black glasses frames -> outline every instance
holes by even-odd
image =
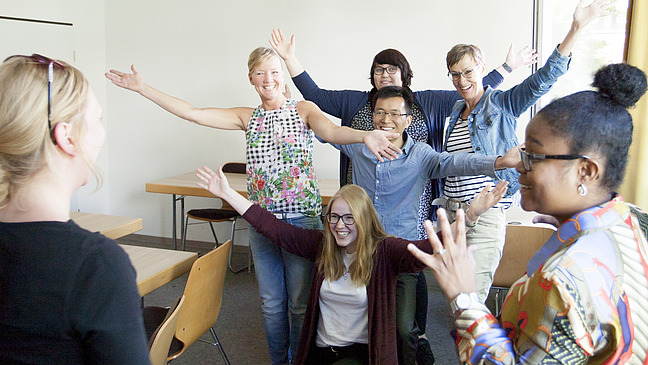
[[[328,214],[327,217],[327,221],[332,224],[337,224],[341,219],[344,225],[352,225],[356,222],[355,221],[352,214],[336,215],[338,214]]]
[[[587,159],[591,158],[585,155],[576,154],[556,155],[536,154],[528,153],[525,148],[520,148],[520,155],[524,168],[528,171],[532,171],[532,160],[538,160],[553,159],[564,160]]]

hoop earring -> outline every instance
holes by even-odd
[[[580,184],[577,189],[580,196],[585,196],[587,193],[588,192],[586,186],[584,184]]]

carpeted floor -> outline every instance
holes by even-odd
[[[251,273],[245,270],[237,274],[228,271],[221,310],[215,329],[217,335],[231,363],[244,365],[265,364],[270,363],[262,322],[261,307],[256,280],[252,269]],[[459,364],[454,343],[449,334],[452,328],[454,319],[444,296],[430,272],[426,272],[429,296],[428,301],[427,337],[432,346],[437,365]],[[208,364],[224,364],[218,348],[207,343],[196,342],[185,353],[171,364],[187,364],[195,365]],[[145,296],[143,305],[168,306],[182,293],[187,275],[183,276]],[[118,240],[117,243],[165,248],[170,248],[170,240],[140,235],[131,235]],[[232,264],[235,268],[247,264],[247,246],[234,246]],[[187,250],[206,252],[211,249],[211,245],[206,243],[187,241]],[[207,333],[202,337],[211,340],[211,335]]]

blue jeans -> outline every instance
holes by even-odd
[[[276,245],[250,227],[249,234],[249,241],[254,260],[255,274],[258,282],[262,305],[263,323],[269,348],[270,359],[273,365],[290,363],[290,358],[296,355],[310,291],[310,287],[312,276],[312,263],[303,258],[287,252]],[[304,217],[285,219],[284,221],[298,227],[313,229],[322,229],[322,223],[319,217]]]

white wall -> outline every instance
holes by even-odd
[[[192,170],[204,164],[215,167],[228,161],[245,161],[244,132],[212,130],[182,121],[136,94],[113,86],[103,79],[102,72],[110,68],[126,70],[133,62],[151,85],[199,106],[257,106],[260,100],[247,80],[246,63],[250,50],[267,44],[272,28],[280,27],[288,34],[297,33],[297,56],[322,88],[369,90],[368,72],[373,55],[385,48],[397,48],[407,56],[415,73],[411,89],[452,89],[452,84],[446,77],[445,54],[455,43],[475,43],[484,49],[490,68],[502,63],[511,40],[520,46],[531,42],[532,24],[532,1],[501,0],[409,1],[360,0],[298,1],[241,0],[234,2],[195,0],[161,0],[154,2],[131,0],[114,0],[104,1],[61,0],[18,2],[1,0],[0,15],[37,17],[74,22],[77,66],[85,72],[104,106],[108,137],[100,164],[106,177],[102,191],[88,200],[109,201],[109,205],[96,203],[86,210],[144,218],[143,234],[171,237],[171,205],[169,196],[144,192],[146,182]],[[329,146],[317,145],[315,153],[316,172],[320,178],[337,178],[337,152]],[[215,205],[208,199],[188,199],[188,208]],[[525,70],[516,74],[501,87],[506,88],[523,79],[529,73]],[[210,239],[205,230],[191,239]],[[302,98],[293,86],[293,97]]]
[[[105,23],[104,4],[103,0],[86,1],[82,0],[34,0],[26,1],[0,0],[0,16],[68,23],[72,23],[72,43],[74,55],[71,59],[68,55],[67,49],[63,51],[65,56],[51,50],[45,43],[48,37],[61,35],[67,37],[68,30],[61,30],[56,28],[68,28],[64,26],[32,23],[24,26],[34,30],[42,29],[43,43],[38,43],[41,47],[27,50],[24,45],[31,41],[30,37],[17,36],[23,44],[8,46],[4,49],[24,54],[39,53],[53,57],[60,57],[81,70],[88,79],[101,105],[106,105],[106,89],[102,73],[105,68]],[[96,184],[92,182],[78,191],[73,200],[73,209],[94,212],[109,212],[109,191],[108,187],[110,182],[108,165],[110,141],[108,141],[98,158],[97,163],[104,176],[104,188],[95,193]],[[0,34],[0,44],[16,36]],[[67,39],[64,46],[68,47]],[[4,21],[8,24],[14,21]],[[2,44],[0,49],[5,48]]]

